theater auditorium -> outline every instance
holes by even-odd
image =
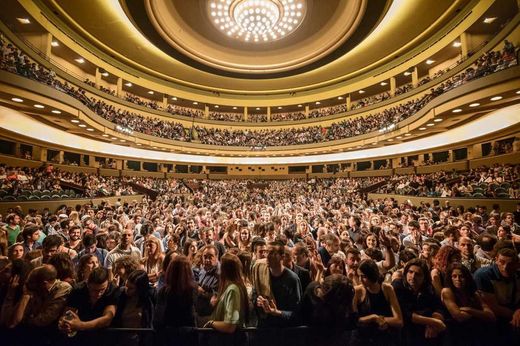
[[[0,15],[0,344],[22,346],[168,346],[365,346],[452,346],[520,345],[520,0],[2,0]]]

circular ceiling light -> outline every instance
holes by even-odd
[[[208,8],[210,17],[215,26],[229,37],[245,42],[253,42],[255,43],[276,41],[294,32],[302,22],[306,12],[306,0],[210,0]]]

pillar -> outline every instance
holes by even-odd
[[[248,113],[248,109],[246,105],[244,108],[244,121],[248,121],[249,120]]]
[[[97,67],[96,66],[95,75],[95,85],[98,89],[100,87],[101,83],[101,73],[99,68]]]
[[[53,36],[49,33],[45,33],[42,39],[42,45],[41,49],[42,53],[44,53],[46,59],[49,60],[51,56],[52,52],[51,54]]]
[[[470,51],[469,42],[469,34],[468,34],[465,32],[461,34],[460,38],[461,48],[460,46],[462,58],[464,59],[468,57],[469,49]]]
[[[210,106],[206,105],[204,107],[204,117],[205,119],[209,119],[209,107]]]
[[[352,108],[351,95],[349,95],[351,94],[347,95],[346,100],[346,106],[347,112],[351,110]]]
[[[58,162],[61,164],[63,164],[64,160],[64,151],[62,150],[60,150],[58,156]]]
[[[116,93],[117,97],[122,97],[123,95],[122,91],[123,81],[121,77],[118,77],[116,84]]]
[[[23,153],[21,151],[21,144],[17,142],[15,144],[15,150],[14,155],[19,158],[23,156]]]
[[[309,105],[305,105],[305,110],[304,115],[305,113],[305,118],[308,118],[310,113],[309,109]]]
[[[417,66],[415,66],[412,73],[412,83],[413,87],[417,87],[418,85],[419,80],[418,75],[418,70]]]
[[[391,77],[390,80],[390,93],[391,97],[395,96],[396,86],[396,79],[395,77]]]
[[[271,107],[268,106],[267,109],[267,121],[271,122],[269,121],[271,121]]]
[[[165,109],[168,107],[168,96],[165,94],[163,94],[162,103],[162,108]]]

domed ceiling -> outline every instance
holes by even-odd
[[[38,0],[38,7],[55,23],[93,47],[96,55],[105,54],[107,62],[113,59],[138,71],[185,88],[239,95],[267,96],[291,92],[313,92],[335,87],[367,72],[407,58],[421,45],[430,46],[440,31],[455,24],[464,13],[469,13],[478,1],[464,0],[424,0],[418,1],[398,0],[130,0]],[[260,6],[259,12],[248,12],[252,6]],[[245,39],[250,28],[249,40]],[[255,41],[254,29],[258,35]]]

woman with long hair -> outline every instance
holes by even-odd
[[[223,237],[221,241],[226,248],[227,249],[229,249],[238,247],[239,243],[238,228],[238,224],[234,222],[230,224],[229,224]]]
[[[219,287],[217,298],[217,304],[212,315],[212,319],[206,323],[205,327],[209,327],[221,332],[230,334],[235,332],[239,328],[243,326],[247,318],[249,309],[247,292],[242,275],[242,265],[239,258],[235,255],[228,253],[223,255],[221,259]]]
[[[190,344],[189,336],[182,333],[179,328],[184,327],[196,327],[195,310],[195,302],[197,291],[197,285],[194,280],[190,262],[184,255],[178,255],[173,258],[167,268],[165,278],[165,284],[158,292],[153,322],[154,328],[158,331],[158,335],[163,344],[176,345],[183,345]],[[165,328],[176,328],[173,330],[169,330],[165,333]]]
[[[90,274],[95,268],[99,267],[99,261],[96,255],[92,254],[84,254],[79,260],[79,261],[76,272],[77,281],[78,283],[87,280]]]
[[[392,286],[384,283],[376,262],[370,259],[367,259],[360,262],[357,272],[361,282],[361,285],[356,286],[353,301],[353,311],[358,313],[359,317],[358,324],[358,329],[354,332],[352,343],[362,345],[395,345],[398,343],[397,330],[403,326],[403,320],[401,310]]]
[[[486,332],[489,326],[494,324],[495,317],[492,311],[477,292],[476,284],[468,268],[460,263],[454,263],[448,269],[446,275],[446,287],[442,289],[441,295],[441,299],[451,317],[448,323],[448,330],[451,344],[456,345],[485,345],[490,344],[489,336]]]
[[[164,255],[161,251],[161,243],[159,239],[151,235],[144,243],[145,253],[143,258],[142,263],[147,274],[151,284],[155,286],[159,278],[160,274],[162,270],[162,263],[164,259]]]
[[[314,328],[312,333],[308,336],[311,338],[307,344],[312,345],[322,345],[327,346],[344,345],[348,344],[348,331],[355,329],[355,317],[352,311],[352,301],[354,294],[354,290],[350,282],[346,276],[337,274],[333,274],[326,277],[321,284],[315,280],[309,284],[302,299],[299,312],[299,321],[303,324]]]
[[[23,243],[22,242],[18,242],[8,247],[7,254],[9,260],[22,259],[24,258],[25,252],[25,248]]]
[[[196,256],[198,248],[197,247],[197,241],[194,239],[188,238],[185,242],[183,248],[183,255],[193,264],[195,256]]]
[[[112,325],[117,328],[151,328],[154,308],[154,298],[153,289],[150,285],[147,272],[143,270],[136,270],[129,275],[124,286],[121,289],[121,293],[119,298],[115,316]],[[118,338],[117,345],[133,345],[144,344],[144,339],[137,334],[127,333]]]
[[[238,241],[238,246],[240,250],[240,251],[244,252],[251,251],[251,234],[249,228],[245,227],[242,227],[239,232]]]
[[[445,285],[446,279],[446,271],[449,266],[453,263],[457,262],[461,262],[462,258],[460,250],[450,245],[443,245],[440,249],[435,256],[433,262],[433,269],[431,270],[431,274],[432,284],[435,290],[435,293],[440,297],[442,289]]]

